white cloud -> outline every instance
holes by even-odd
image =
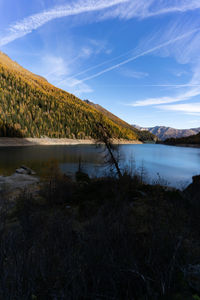
[[[96,54],[103,53],[107,54],[107,55],[112,53],[112,50],[113,49],[109,48],[108,43],[106,40],[101,40],[91,39],[88,41],[90,45],[91,45],[94,50],[95,55]]]
[[[173,96],[169,97],[165,96],[166,97],[150,98],[143,100],[139,100],[129,105],[132,106],[136,106],[134,107],[141,106],[146,106],[162,104],[172,103],[174,102],[185,101],[199,95],[200,93],[200,87],[195,87],[197,88],[190,89],[186,92],[182,93],[177,96]]]
[[[85,57],[83,58],[87,57],[85,58],[92,56],[90,55],[94,52],[93,51],[91,48],[87,47],[83,47],[81,51],[81,57]]]
[[[189,124],[193,124],[193,126],[198,126],[199,128],[200,124],[200,119],[197,119],[193,120],[189,120],[188,122]]]
[[[146,77],[149,75],[147,72],[142,72],[136,71],[129,69],[122,69],[121,71],[120,69],[120,74],[126,77],[132,78],[139,79]]]
[[[106,19],[109,18],[114,18],[118,17],[123,19],[138,18],[147,18],[165,14],[173,13],[178,12],[183,13],[187,11],[195,10],[200,8],[200,1],[198,0],[169,0],[165,1],[161,0],[133,0],[126,4],[127,5],[122,4],[111,10],[107,11],[103,14],[102,18]]]
[[[78,15],[91,12],[102,12],[94,19],[97,20],[112,18],[121,18],[125,19],[136,18],[147,18],[159,15],[172,13],[176,12],[180,12],[182,13],[187,11],[199,9],[200,7],[200,0],[170,0],[166,1],[160,0],[90,0],[79,0],[77,1],[71,1],[70,4],[59,6],[53,8],[27,17],[22,20],[17,22],[9,27],[6,34],[0,38],[0,47],[5,45],[15,40],[28,34],[42,26],[48,22],[52,21],[52,20],[65,17]]]
[[[41,75],[58,87],[68,91],[68,92],[78,95],[76,96],[80,96],[85,93],[89,93],[93,92],[93,91],[90,86],[84,83],[80,83],[76,84],[77,80],[76,78],[72,78],[60,83],[61,79],[65,76],[65,77],[69,77],[72,71],[72,69],[67,62],[68,62],[61,57],[49,54],[44,56],[43,56],[40,62],[39,61],[40,67],[42,71]],[[38,68],[38,65],[34,67]],[[71,62],[71,58],[69,61]]]
[[[67,65],[65,63],[63,58],[51,55],[47,55],[42,58],[42,62],[43,68],[42,68],[44,75],[44,77],[49,78],[52,76],[55,77],[59,78],[61,76],[69,74],[69,69]]]
[[[166,105],[158,106],[159,109],[171,111],[175,111],[182,112],[187,114],[198,115],[196,116],[200,115],[200,103],[189,103],[187,104],[182,104]]]
[[[93,55],[97,55],[101,53],[109,54],[113,51],[112,50],[108,48],[107,41],[105,40],[100,40],[88,39],[90,40],[85,40],[85,46],[82,47],[79,52],[79,58],[89,58]]]
[[[113,7],[116,5],[130,1],[131,0],[100,0],[102,1],[96,0],[80,0],[75,2],[75,1],[68,5],[59,6],[45,11],[28,17],[12,25],[8,29],[8,33],[0,39],[0,46],[3,46],[15,40],[28,34],[37,29],[48,22],[60,18],[70,16],[77,15],[85,13],[98,11]]]
[[[184,70],[175,70],[172,72],[175,76],[180,77],[184,75],[187,75],[189,73]]]
[[[58,82],[58,87],[59,87],[65,90],[78,96],[82,96],[84,94],[92,93],[93,91],[93,89],[88,85],[84,83],[77,83],[78,80],[76,79],[68,79],[70,80],[66,80],[64,83],[60,84]]]
[[[150,43],[154,45],[159,41],[162,42],[166,40],[174,39],[178,36],[182,36],[184,38],[175,40],[174,43],[170,43],[164,47],[160,47],[153,53],[160,56],[175,58],[174,59],[180,64],[185,64],[192,75],[190,80],[184,84],[177,84],[173,85],[169,84],[163,85],[158,83],[157,86],[171,86],[180,89],[173,94],[170,90],[170,96],[155,97],[151,97],[146,99],[140,99],[136,100],[129,105],[136,106],[145,106],[163,104],[171,103],[175,102],[188,101],[193,98],[200,95],[200,60],[199,56],[200,50],[200,42],[199,44],[200,37],[199,20],[182,22],[185,21],[183,19],[181,23],[177,22],[171,24],[165,31],[159,32],[145,40],[139,47],[145,47]],[[192,34],[183,34],[189,30]],[[197,30],[193,29],[197,27]]]

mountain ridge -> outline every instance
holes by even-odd
[[[178,129],[170,127],[164,126],[145,127],[141,127],[137,125],[132,125],[133,127],[143,131],[143,130],[147,130],[158,137],[161,140],[165,140],[169,138],[179,138],[186,137],[197,134],[200,132],[200,127],[198,128],[182,129]]]
[[[103,107],[101,105],[93,103],[93,102],[87,99],[83,101],[105,115],[115,122],[120,125],[122,125],[128,129],[132,129],[140,138],[140,140],[146,141],[144,140],[152,141],[156,140],[156,139],[155,135],[151,133],[146,130],[140,130],[136,128],[133,128],[133,126],[121,119]]]

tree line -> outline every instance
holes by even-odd
[[[53,86],[41,78],[35,79],[36,76],[32,78],[26,74],[23,76],[22,74],[0,65],[0,136],[37,137],[47,136],[51,138],[78,138],[83,139],[90,138],[94,138],[96,120],[102,118],[102,114],[92,107],[82,101],[73,95],[57,88]],[[111,120],[107,117],[103,116],[104,123],[114,138],[135,140],[139,138],[133,130],[123,127]]]

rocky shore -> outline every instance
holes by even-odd
[[[15,200],[21,193],[27,189],[28,189],[30,193],[31,190],[35,191],[40,181],[38,177],[32,175],[37,175],[34,171],[29,168],[25,166],[22,166],[18,169],[16,169],[16,172],[10,176],[0,176],[0,199],[5,197],[9,200]]]
[[[10,147],[27,146],[46,145],[46,146],[51,145],[77,145],[81,144],[85,145],[90,144],[95,144],[95,141],[91,139],[84,139],[86,140],[78,139],[74,139],[60,138],[62,139],[54,138],[46,138],[48,137],[42,138],[14,138],[0,137],[0,147]],[[113,144],[142,144],[142,142],[133,140],[113,140]]]

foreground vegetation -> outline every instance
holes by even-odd
[[[132,176],[126,172],[121,174],[119,178],[108,177],[96,179],[91,179],[79,169],[75,181],[60,173],[57,167],[53,164],[47,173],[38,193],[31,193],[27,191],[18,198],[14,206],[1,199],[2,206],[0,224],[0,298],[5,300],[46,299],[157,299],[199,299],[199,279],[189,272],[191,266],[195,266],[199,263],[200,251],[200,204],[192,200],[193,193],[190,189],[183,192],[176,190],[167,190],[157,182],[153,185],[149,185],[142,182],[142,176]]]

